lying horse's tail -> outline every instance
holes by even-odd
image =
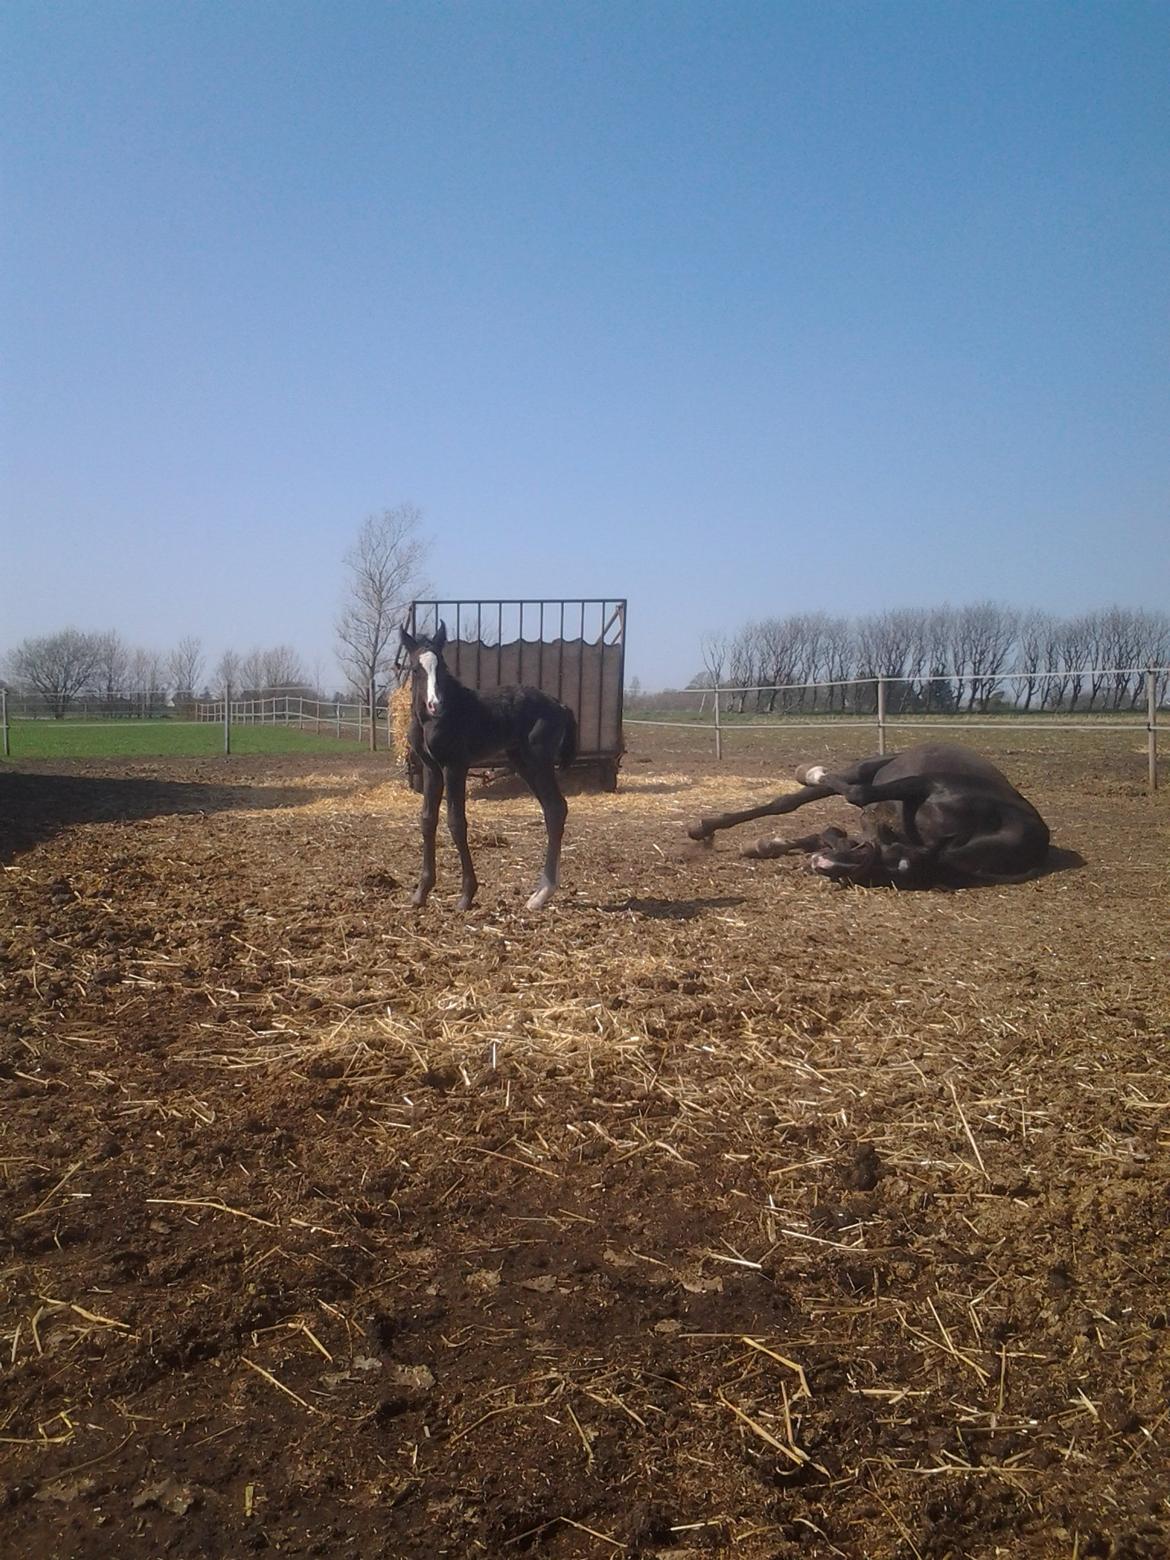
[[[572,765],[578,753],[578,724],[574,712],[566,706],[564,710],[564,721],[557,759],[558,766],[562,769],[566,769]]]

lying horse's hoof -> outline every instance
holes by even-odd
[[[759,860],[770,859],[786,853],[785,843],[763,835],[753,845],[743,848],[740,853],[742,858]]]
[[[688,827],[687,832],[690,839],[707,846],[712,846],[714,830],[701,821]]]

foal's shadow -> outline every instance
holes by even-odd
[[[593,906],[604,913],[615,914],[632,913],[654,919],[673,920],[690,920],[710,911],[732,908],[743,905],[746,901],[744,896],[722,896],[699,899],[678,900],[672,899],[631,897],[624,900]]]

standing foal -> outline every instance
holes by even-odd
[[[448,638],[441,620],[434,636],[414,638],[404,626],[399,633],[409,659],[412,679],[412,704],[408,743],[423,765],[422,866],[412,904],[423,907],[435,882],[435,845],[440,803],[446,787],[448,825],[462,867],[462,889],[457,908],[470,909],[478,886],[467,840],[466,781],[471,765],[503,754],[535,794],[542,808],[548,840],[545,864],[536,889],[526,904],[533,911],[548,903],[558,884],[559,860],[567,807],[555,770],[570,766],[577,752],[577,722],[572,710],[541,691],[530,687],[506,687],[482,694],[463,686],[448,669],[442,655]]]

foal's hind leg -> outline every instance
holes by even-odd
[[[527,902],[528,910],[542,909],[555,893],[559,880],[559,861],[568,807],[557,779],[552,755],[530,749],[523,754],[512,754],[517,770],[536,796],[542,808],[547,836],[546,859],[536,889]]]

